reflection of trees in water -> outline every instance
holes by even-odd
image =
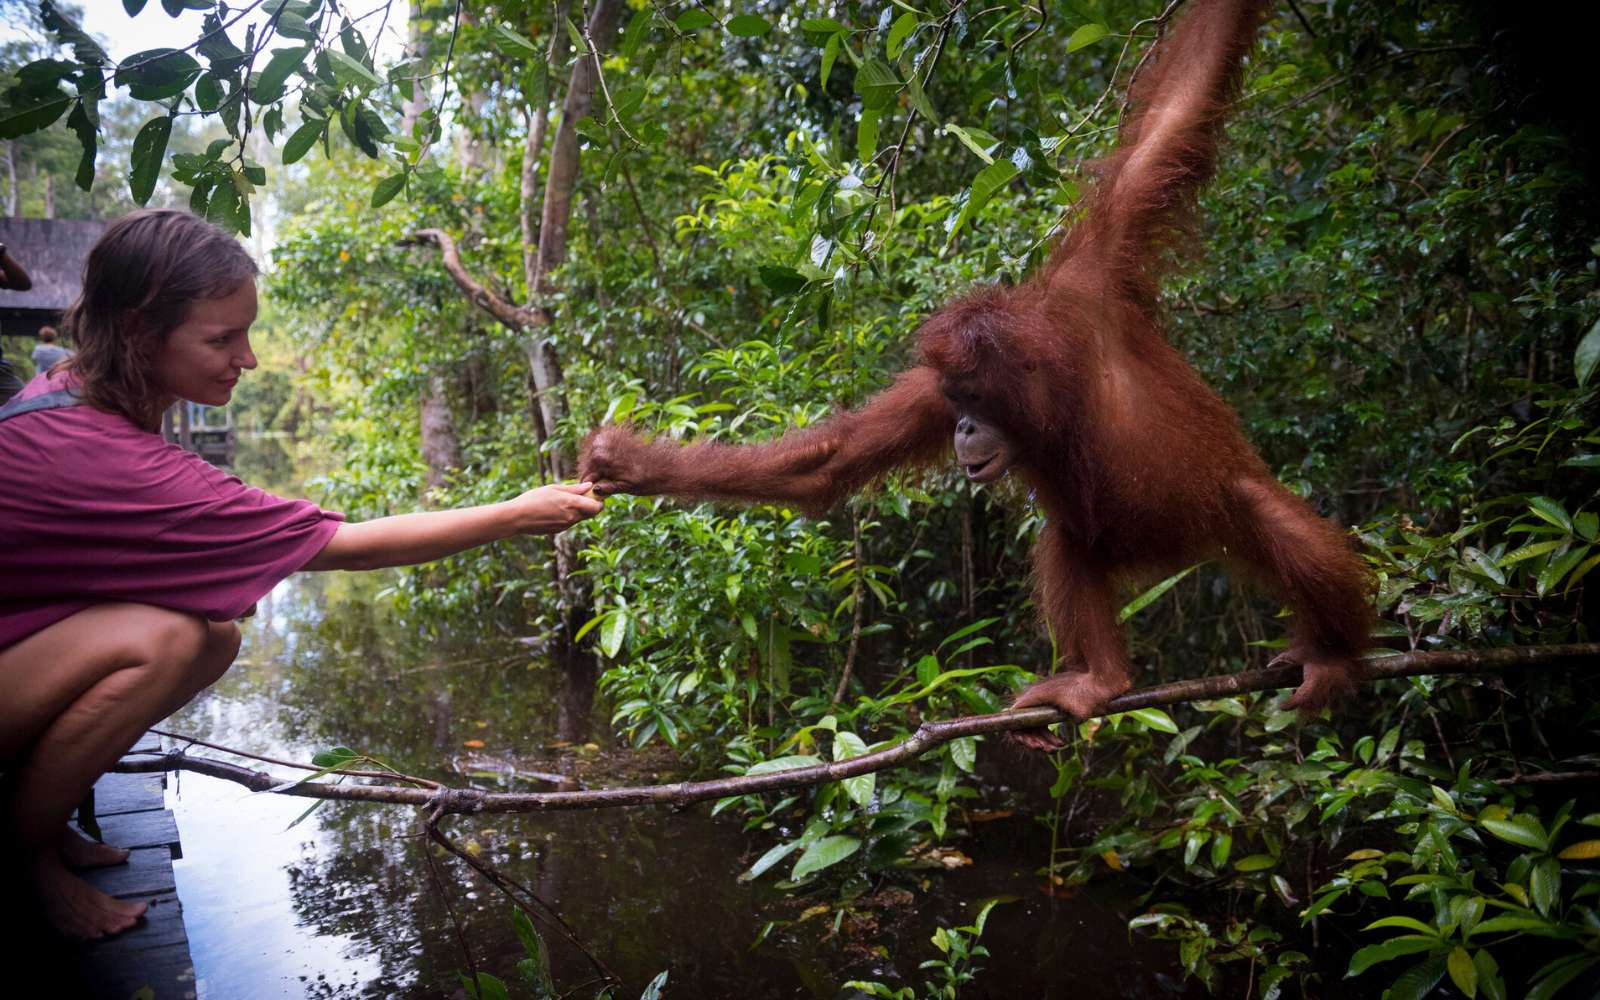
[[[791,994],[796,980],[836,983],[840,958],[835,945],[812,946],[801,956],[782,946],[747,950],[765,920],[797,916],[799,904],[780,901],[768,888],[734,881],[744,843],[734,824],[716,824],[703,815],[613,811],[545,816],[482,816],[457,818],[447,826],[461,842],[477,842],[491,862],[553,903],[590,947],[628,982],[627,996],[670,965],[673,985],[690,996]],[[321,933],[350,935],[377,959],[382,979],[364,987],[368,994],[453,992],[465,963],[422,857],[423,845],[392,811],[389,823],[332,816],[324,806],[322,823],[336,845],[290,871],[294,905],[301,920]],[[450,857],[437,857],[453,906],[482,969],[512,979],[521,953],[504,899]],[[546,932],[561,985],[570,987],[591,977],[587,962],[553,932]],[[371,807],[352,806],[339,811],[376,813]]]

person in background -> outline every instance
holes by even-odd
[[[32,280],[24,268],[10,254],[5,244],[0,243],[0,290],[26,291],[32,287]],[[12,366],[4,359],[3,340],[0,340],[0,405],[4,404],[20,391],[22,386]],[[0,304],[4,304],[4,298],[0,296]]]
[[[280,580],[300,570],[354,570],[423,563],[512,536],[555,534],[601,510],[589,484],[546,484],[499,503],[350,522],[305,500],[279,498],[247,485],[159,436],[159,417],[176,400],[225,406],[240,376],[257,366],[248,335],[257,314],[256,264],[233,237],[186,211],[140,210],[111,224],[88,255],[82,293],[63,318],[63,331],[79,349],[66,363],[35,377],[10,405],[0,406],[0,469],[28,471],[0,478],[0,865],[13,865],[20,893],[5,893],[8,907],[41,912],[51,928],[69,938],[92,939],[121,932],[139,920],[147,904],[111,898],[83,881],[72,869],[123,863],[129,852],[88,839],[68,827],[69,813],[96,781],[150,726],[186,704],[228,670],[240,647],[239,619]]]
[[[54,327],[46,325],[40,328],[38,335],[38,343],[33,350],[31,356],[38,373],[45,373],[56,364],[70,357],[75,352],[57,343],[59,333]]]

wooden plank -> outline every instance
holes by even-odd
[[[86,882],[103,892],[119,898],[133,898],[175,892],[171,853],[165,846],[132,851],[126,864],[86,870],[80,873]]]
[[[95,815],[103,819],[108,816],[123,813],[164,809],[165,774],[161,772],[136,774],[132,773],[110,773],[103,775],[94,787]]]
[[[109,815],[100,821],[101,833],[106,843],[118,847],[133,849],[160,847],[168,848],[174,860],[182,857],[178,831],[173,814],[166,810],[157,810]]]
[[[154,898],[142,921],[132,929],[105,941],[78,946],[76,961],[83,995],[113,998],[131,997],[137,991],[149,986],[156,1000],[192,1000],[196,995],[196,979],[182,916],[182,905],[174,894],[166,894]]]
[[[188,943],[183,918],[182,904],[174,894],[165,894],[153,898],[141,922],[133,928],[107,940],[84,946],[86,958],[97,964],[110,964],[126,960],[142,961],[142,953],[162,949],[182,948],[187,953]]]

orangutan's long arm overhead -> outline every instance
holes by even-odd
[[[678,497],[790,503],[813,512],[824,510],[895,468],[926,464],[938,458],[951,444],[955,420],[932,369],[917,366],[901,374],[894,383],[856,410],[840,411],[814,427],[790,431],[772,442],[733,446],[714,442],[685,445],[670,441],[646,441],[624,427],[607,427],[595,433],[586,444],[580,466],[581,478],[594,482],[601,493],[664,494]]]
[[[1252,47],[1267,4],[1262,0],[1190,0],[1138,73],[1129,94],[1131,110],[1115,150],[1094,166],[1097,178],[1085,215],[1062,242],[1049,268],[1056,274],[1087,266],[1107,270],[1152,292],[1158,275],[1152,265],[1165,260],[1164,249],[1192,228],[1197,191],[1215,172],[1221,126],[1239,91],[1243,60]]]

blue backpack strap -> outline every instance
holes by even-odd
[[[63,408],[80,405],[82,400],[74,389],[63,389],[22,400],[13,400],[0,408],[0,422],[28,413],[43,410]]]

